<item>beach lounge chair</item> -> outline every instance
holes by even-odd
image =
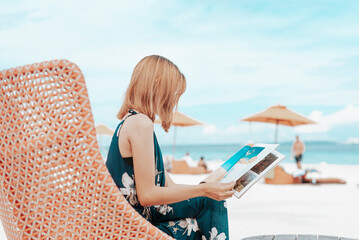
[[[203,167],[190,167],[185,160],[172,160],[172,166],[171,173],[178,174],[204,174],[212,172],[208,170]]]
[[[277,166],[269,172],[265,177],[265,183],[268,184],[289,184],[300,183],[300,182],[299,178],[295,178],[290,174],[285,171],[281,166]]]
[[[304,175],[299,176],[295,177],[292,175],[286,172],[282,167],[278,166],[275,167],[275,168],[268,173],[265,177],[265,183],[268,184],[297,184],[301,183],[322,184],[345,184],[346,182],[345,180],[338,178],[318,178],[308,177],[307,174],[310,171],[317,171],[315,170],[303,170]]]
[[[0,199],[0,216],[7,239],[172,239],[149,223],[131,207],[116,186],[106,168],[99,151],[92,114],[84,78],[79,68],[74,64],[66,60],[54,60],[10,69],[0,72],[0,174],[1,178]]]

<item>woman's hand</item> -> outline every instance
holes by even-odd
[[[204,196],[211,198],[218,201],[224,200],[231,197],[234,193],[234,191],[233,189],[235,185],[235,182],[227,183],[209,182],[203,184],[205,188]]]

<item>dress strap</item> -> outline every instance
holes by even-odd
[[[136,114],[138,113],[134,110],[132,109],[131,109],[127,112],[130,113],[130,114],[125,117],[122,122],[124,122],[127,118]]]
[[[129,117],[137,114],[137,112],[135,110],[131,109],[127,112],[129,113],[131,113],[127,115],[122,121],[118,129],[117,133],[117,137],[119,137],[119,133],[121,128],[122,127],[125,120]]]
[[[128,111],[131,115],[137,114],[137,112],[135,110],[131,109]]]

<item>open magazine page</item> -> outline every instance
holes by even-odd
[[[239,198],[241,196],[256,182],[262,177],[271,169],[283,159],[285,156],[275,151],[278,144],[256,144],[252,146],[247,145],[240,150],[218,168],[207,177],[201,182],[224,182],[226,183],[234,181],[236,182],[234,195]]]
[[[248,171],[253,167],[267,155],[271,152],[274,151],[278,144],[255,144],[251,149],[246,152],[246,154],[239,159],[224,176],[221,181],[222,182],[229,183],[227,182],[235,181]]]
[[[242,196],[249,188],[261,178],[271,169],[277,165],[280,161],[284,159],[284,155],[281,154],[275,151],[270,152],[265,158],[259,161],[251,168],[240,177],[235,180],[236,184],[234,188],[235,192],[234,195],[238,198]]]
[[[230,170],[240,159],[246,155],[248,151],[252,149],[252,146],[246,145],[225,162],[218,168],[202,181],[203,182],[219,182]]]

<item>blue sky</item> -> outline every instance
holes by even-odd
[[[300,134],[304,140],[325,140],[342,142],[359,137],[359,1],[354,1],[213,1],[67,1],[24,0],[6,1],[0,0],[0,69],[46,60],[64,58],[74,62],[82,69],[86,79],[96,124],[105,123],[114,128],[118,122],[115,116],[120,105],[134,66],[142,57],[152,54],[161,54],[176,63],[187,78],[188,87],[179,104],[179,110],[206,123],[206,127],[191,127],[178,129],[177,143],[241,143],[249,141],[272,142],[274,137],[274,125],[253,122],[249,133],[249,124],[238,120],[272,105],[280,103],[317,121],[319,125],[296,128],[279,126],[279,141],[291,141],[295,134]],[[161,144],[171,144],[173,136],[172,130],[167,134],[156,125],[156,132]]]

